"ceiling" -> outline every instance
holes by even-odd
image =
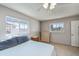
[[[56,7],[52,10],[50,11],[46,11],[48,10],[44,9],[42,5],[44,4],[42,3],[3,3],[0,5],[3,5],[7,7],[22,13],[26,15],[30,16],[37,19],[38,20],[42,21],[43,20],[55,19],[58,18],[70,16],[77,15],[79,14],[79,4],[77,3],[57,3]]]

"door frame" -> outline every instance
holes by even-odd
[[[75,43],[76,43],[75,41],[74,44],[72,44],[73,42],[72,41],[72,38],[74,38],[75,40],[73,40],[74,41],[77,39],[75,38],[74,34],[75,36],[75,33],[73,33],[72,32],[73,31],[75,32],[76,29],[74,30],[72,30],[73,28],[72,27],[73,25],[75,29],[75,26],[78,26],[76,25],[77,23],[75,22],[79,22],[79,20],[75,20],[71,21],[71,27],[70,31],[71,29],[71,46],[72,46],[79,47],[79,46],[76,45]],[[78,24],[79,26],[79,23]],[[74,36],[74,37],[73,37],[72,36]]]

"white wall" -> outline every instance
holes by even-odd
[[[35,20],[31,20],[31,36],[33,36],[39,34],[38,32],[40,32],[40,22],[38,22]],[[32,25],[33,25],[33,26],[32,27]]]
[[[36,20],[23,14],[16,11],[8,8],[1,5],[0,6],[0,39],[4,39],[5,31],[5,23],[4,19],[5,21],[5,16],[10,16],[21,19],[29,21],[30,27],[29,31],[30,29],[30,36],[35,35],[35,33],[39,33],[40,29],[38,28],[40,28],[40,24],[39,21]]]
[[[41,22],[41,32],[42,32],[46,31],[44,32],[49,32],[49,24],[54,23],[64,22],[64,32],[52,32],[51,35],[50,41],[56,43],[64,44],[69,45],[71,45],[71,21],[74,20],[79,20],[79,15],[75,16],[74,16],[62,18],[54,19],[46,21]],[[45,34],[46,34],[47,33],[45,33]]]

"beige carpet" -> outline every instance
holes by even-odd
[[[53,44],[55,47],[56,52],[57,56],[79,56],[79,48],[70,46],[68,46],[60,44]],[[52,44],[52,43],[51,42],[51,44]]]

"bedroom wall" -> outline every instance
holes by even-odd
[[[64,22],[64,32],[52,32],[50,36],[50,41],[56,43],[64,44],[69,45],[71,45],[71,30],[70,26],[71,28],[70,24],[71,26],[71,21],[74,20],[79,20],[79,16],[72,16],[70,17],[66,17],[62,18],[54,19],[47,21],[42,21],[41,24],[41,32],[45,32],[49,32],[49,24],[53,23],[57,22],[55,23],[60,22]],[[47,33],[45,33],[45,34],[46,34]]]
[[[4,39],[5,31],[5,21],[4,23],[5,16],[11,16],[16,18],[25,20],[29,21],[30,27],[29,31],[30,29],[30,36],[32,36],[38,34],[40,30],[40,22],[37,20],[28,16],[18,12],[14,10],[8,8],[1,5],[0,6],[0,39]]]

